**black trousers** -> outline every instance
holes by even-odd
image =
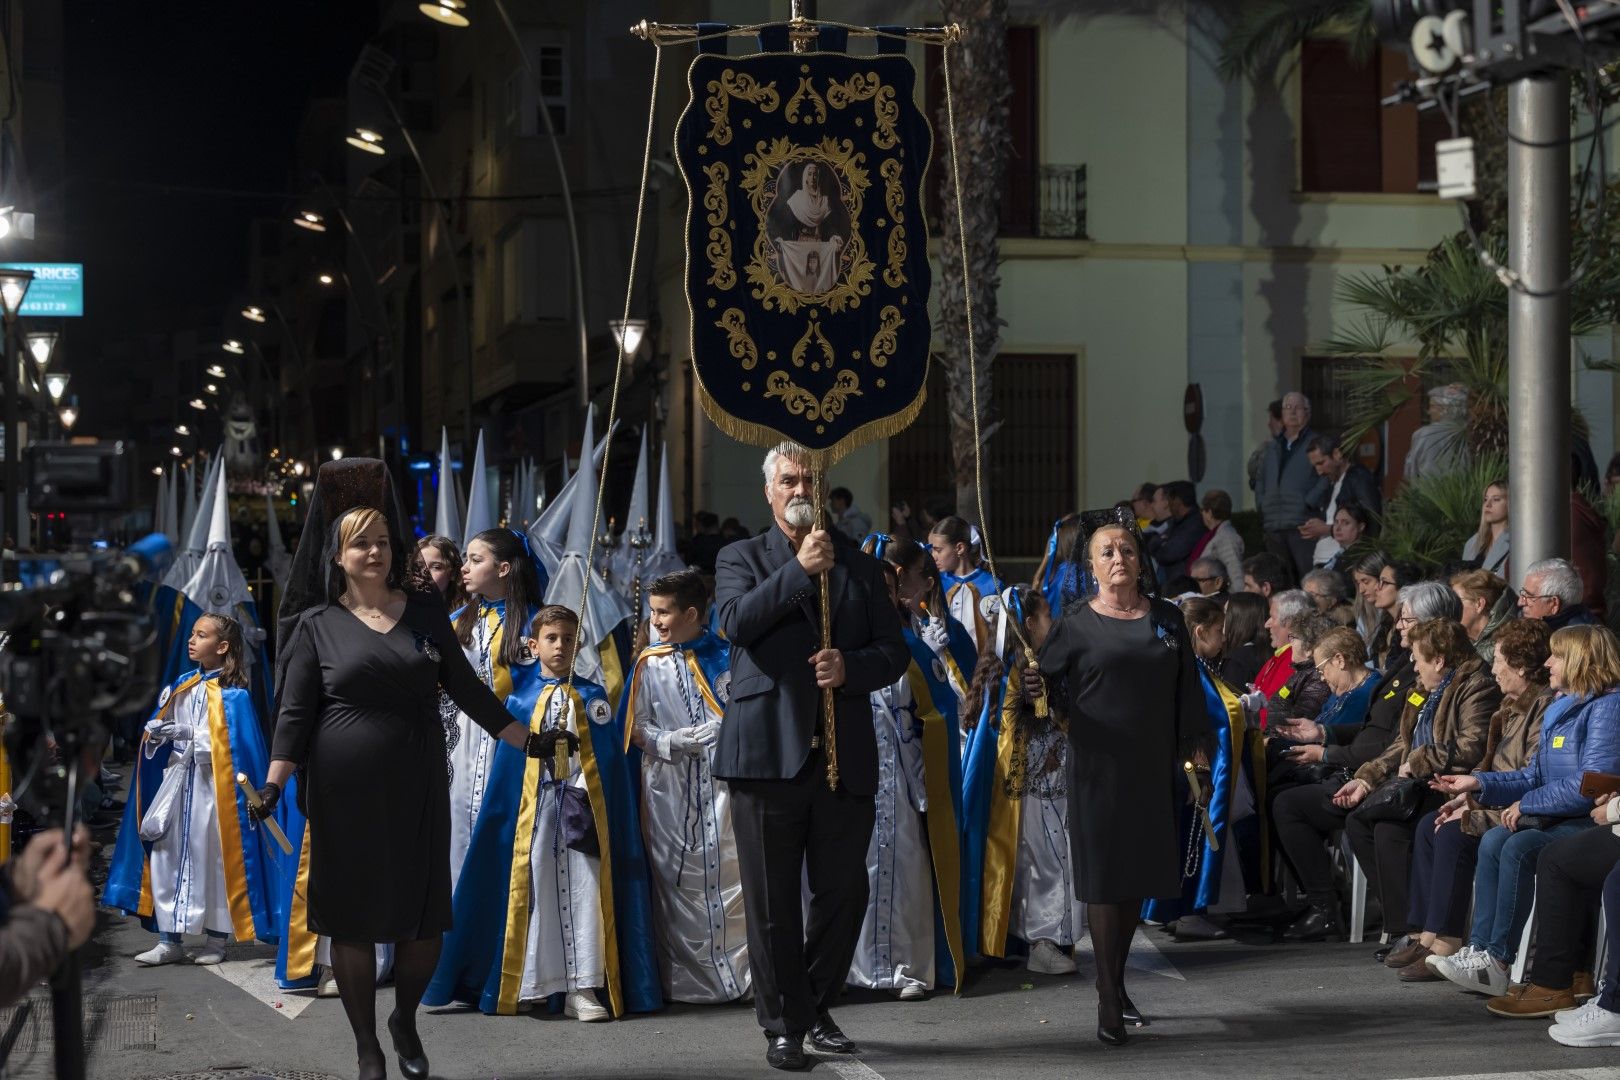
[[[1411,928],[1446,937],[1466,937],[1469,930],[1469,917],[1480,838],[1464,833],[1460,822],[1451,822],[1436,831],[1435,826],[1438,811],[1420,817],[1415,833],[1415,846],[1410,877],[1411,906],[1408,912],[1408,923]]]
[[[1314,902],[1334,901],[1337,895],[1330,856],[1323,844],[1336,831],[1344,827],[1347,812],[1332,804],[1332,795],[1343,785],[1331,781],[1290,787],[1277,796],[1272,805],[1272,823],[1282,851],[1307,897]]]
[[[1557,839],[1541,851],[1536,867],[1536,942],[1529,982],[1551,989],[1571,988],[1574,972],[1589,967],[1594,911],[1601,897],[1614,928],[1620,926],[1620,840],[1609,827],[1600,826]],[[1602,1003],[1603,1007],[1620,1012],[1620,944],[1610,944]]]
[[[1299,534],[1297,527],[1278,530],[1269,530],[1264,533],[1264,544],[1267,551],[1280,557],[1295,574],[1296,582],[1314,566],[1314,554],[1317,541],[1307,539]]]
[[[761,1027],[770,1035],[802,1035],[831,1007],[847,978],[869,898],[866,856],[875,818],[874,797],[828,790],[824,754],[817,750],[794,779],[777,781],[731,780],[733,826],[737,840],[756,1013]],[[802,884],[807,879],[811,897],[806,922]]]
[[[1426,791],[1414,820],[1399,822],[1369,822],[1353,811],[1345,818],[1345,829],[1357,859],[1368,879],[1369,893],[1377,895],[1383,912],[1384,931],[1392,935],[1409,933],[1418,928],[1409,921],[1409,881],[1415,833],[1420,819],[1444,803],[1446,798],[1435,791]]]

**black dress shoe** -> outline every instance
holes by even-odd
[[[1121,1017],[1125,1024],[1136,1027],[1143,1027],[1148,1026],[1149,1022],[1131,1000],[1128,995],[1122,995]]]
[[[1284,931],[1284,940],[1292,942],[1313,942],[1324,941],[1339,942],[1345,940],[1345,930],[1335,901],[1312,905],[1309,910]]]
[[[771,1068],[788,1071],[799,1071],[808,1068],[809,1062],[802,1047],[802,1037],[777,1035],[768,1037],[767,1063]]]
[[[1392,952],[1409,944],[1408,935],[1400,935],[1375,951],[1372,959],[1379,964],[1383,964]]]
[[[387,1023],[401,1072],[408,1080],[429,1080],[429,1063],[417,1032],[405,1030],[398,1013],[394,1012],[389,1016]]]
[[[817,1050],[825,1053],[848,1054],[856,1052],[856,1045],[839,1028],[829,1015],[823,1014],[808,1032],[811,1045]]]
[[[1128,1040],[1123,1018],[1118,1012],[1110,1013],[1101,1001],[1098,1007],[1098,1016],[1097,1037],[1102,1043],[1113,1046],[1125,1046]]]

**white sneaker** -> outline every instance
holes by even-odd
[[[1075,961],[1049,940],[1040,940],[1035,943],[1031,950],[1027,964],[1027,970],[1038,973],[1057,975],[1071,974],[1076,972],[1077,968]]]
[[[1469,947],[1449,957],[1426,957],[1426,965],[1449,981],[1466,990],[1492,997],[1503,996],[1507,991],[1510,981],[1508,972],[1501,969],[1483,948]]]
[[[134,960],[138,963],[147,966],[157,966],[185,961],[186,953],[181,943],[160,941],[152,948],[135,956]]]
[[[925,989],[921,984],[909,983],[897,990],[897,998],[902,1001],[916,1001],[925,999],[926,995]]]
[[[222,946],[211,943],[201,949],[190,954],[193,964],[205,966],[212,966],[221,964],[226,957]]]
[[[341,995],[335,979],[335,973],[331,967],[324,967],[320,976],[316,993],[318,998],[335,998]]]
[[[585,991],[577,991],[566,994],[564,1014],[583,1022],[598,1022],[610,1020],[610,1012],[598,1003],[593,995]]]
[[[1601,1007],[1595,998],[1571,1012],[1574,1013],[1566,1020],[1561,1012],[1559,1022],[1549,1028],[1549,1036],[1562,1045],[1574,1047],[1609,1047],[1620,1046],[1620,1014]]]
[[[1572,1025],[1576,1017],[1590,1009],[1595,1007],[1596,995],[1594,997],[1576,1007],[1557,1011],[1554,1015],[1555,1025]]]

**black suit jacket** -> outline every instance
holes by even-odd
[[[715,599],[720,628],[731,643],[731,684],[714,760],[713,775],[726,780],[791,779],[802,770],[822,729],[821,696],[808,658],[820,649],[819,586],[802,568],[786,535],[774,526],[762,535],[728,545],[716,559]],[[875,794],[878,783],[877,756],[869,694],[895,682],[907,669],[911,656],[877,561],[834,532],[835,565],[829,572],[832,645],[844,655],[846,682],[835,692],[838,765],[842,787],[857,795]]]

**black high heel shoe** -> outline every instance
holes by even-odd
[[[1125,1046],[1128,1039],[1123,1019],[1117,1009],[1110,1015],[1105,1004],[1099,1001],[1097,1035],[1099,1041],[1112,1046]]]
[[[1124,1023],[1134,1027],[1146,1027],[1150,1023],[1127,995],[1122,995],[1121,1004],[1121,1015]]]
[[[390,1014],[387,1023],[401,1072],[409,1080],[429,1080],[429,1063],[419,1036],[416,1032],[405,1030],[397,1011]]]

